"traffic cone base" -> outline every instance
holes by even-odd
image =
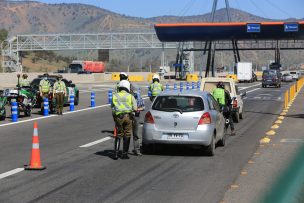
[[[45,166],[35,167],[30,166],[26,165],[24,167],[25,170],[43,170],[47,168]]]

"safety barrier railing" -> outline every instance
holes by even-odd
[[[292,103],[299,92],[303,87],[304,85],[304,78],[303,78],[299,80],[293,85],[284,93],[284,109],[287,109],[291,104]]]

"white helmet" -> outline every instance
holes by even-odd
[[[154,74],[152,78],[152,79],[156,79],[160,80],[160,78],[158,74]]]
[[[128,74],[124,72],[120,72],[120,75],[124,75],[124,76],[128,77]]]
[[[121,87],[126,88],[130,93],[130,82],[126,80],[121,80],[123,81],[120,81],[118,86],[121,88]]]

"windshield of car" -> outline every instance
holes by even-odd
[[[42,79],[43,78],[38,78],[34,79],[31,83],[31,86],[39,86],[40,82]],[[51,86],[53,86],[53,85],[56,81],[56,80],[52,78],[48,78],[48,82],[49,81]]]
[[[263,77],[266,76],[266,77],[269,76],[276,76],[276,72],[274,71],[264,71],[263,73]]]
[[[204,109],[204,104],[202,98],[193,96],[181,96],[175,95],[177,96],[158,96],[152,107],[153,110],[162,111],[174,112],[175,111],[182,113],[184,112],[188,112],[203,111]]]
[[[288,73],[286,73],[282,76],[290,76],[290,74]]]
[[[70,73],[77,73],[81,71],[83,71],[83,69],[81,68],[83,68],[81,64],[71,64],[70,63],[69,68]]]
[[[297,72],[290,72],[290,74],[297,74]]]
[[[203,91],[209,91],[207,92],[212,93],[215,88],[216,90],[218,82],[205,82],[205,84],[203,88],[204,88]],[[225,90],[227,90],[230,94],[231,90],[230,83],[228,82],[224,82]]]

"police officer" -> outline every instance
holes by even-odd
[[[57,112],[58,115],[62,115],[63,111],[64,102],[64,98],[66,94],[66,86],[64,82],[62,80],[62,76],[60,75],[58,75],[57,80],[54,84],[53,89],[53,98],[57,99],[56,100],[56,104]]]
[[[48,75],[46,72],[43,76],[43,77],[39,84],[39,88],[40,96],[42,101],[41,102],[41,112],[43,112],[44,104],[44,99],[47,98],[47,100],[51,89],[50,81],[49,83],[48,79]]]
[[[123,152],[122,159],[129,159],[128,154],[130,142],[130,140],[132,132],[132,112],[137,111],[137,105],[136,101],[134,97],[130,92],[130,83],[126,80],[122,80],[119,84],[118,91],[120,92],[113,94],[112,103],[111,105],[116,128],[117,130],[117,135],[119,139],[123,138]],[[118,153],[117,144],[115,143],[115,157],[113,158],[117,159],[118,157]],[[117,142],[117,139],[114,141]]]
[[[29,87],[30,85],[30,83],[28,79],[27,80],[28,76],[27,74],[23,74],[22,77],[22,78],[19,83],[20,87]]]
[[[133,155],[140,156],[142,155],[140,151],[140,142],[138,132],[138,126],[139,118],[134,115],[134,113],[133,112],[131,116],[132,122],[132,126],[133,144],[134,148],[133,152],[135,154]],[[121,72],[119,76],[120,77],[120,81],[129,81],[128,74],[124,72]],[[130,93],[134,96],[136,93],[135,87],[130,83]],[[116,92],[119,92],[119,81],[116,86]]]
[[[222,107],[227,108],[227,109],[229,113],[229,118],[228,118],[230,123],[231,133],[232,136],[235,135],[235,131],[232,117],[231,112],[231,106],[232,100],[230,94],[226,89],[225,91],[225,86],[223,82],[218,82],[217,87],[217,88],[213,90],[212,94],[215,99]]]
[[[158,74],[155,74],[152,78],[152,83],[150,85],[151,96],[152,95],[150,98],[151,101],[153,101],[156,96],[164,90],[163,87],[163,86],[160,82],[160,78]]]

